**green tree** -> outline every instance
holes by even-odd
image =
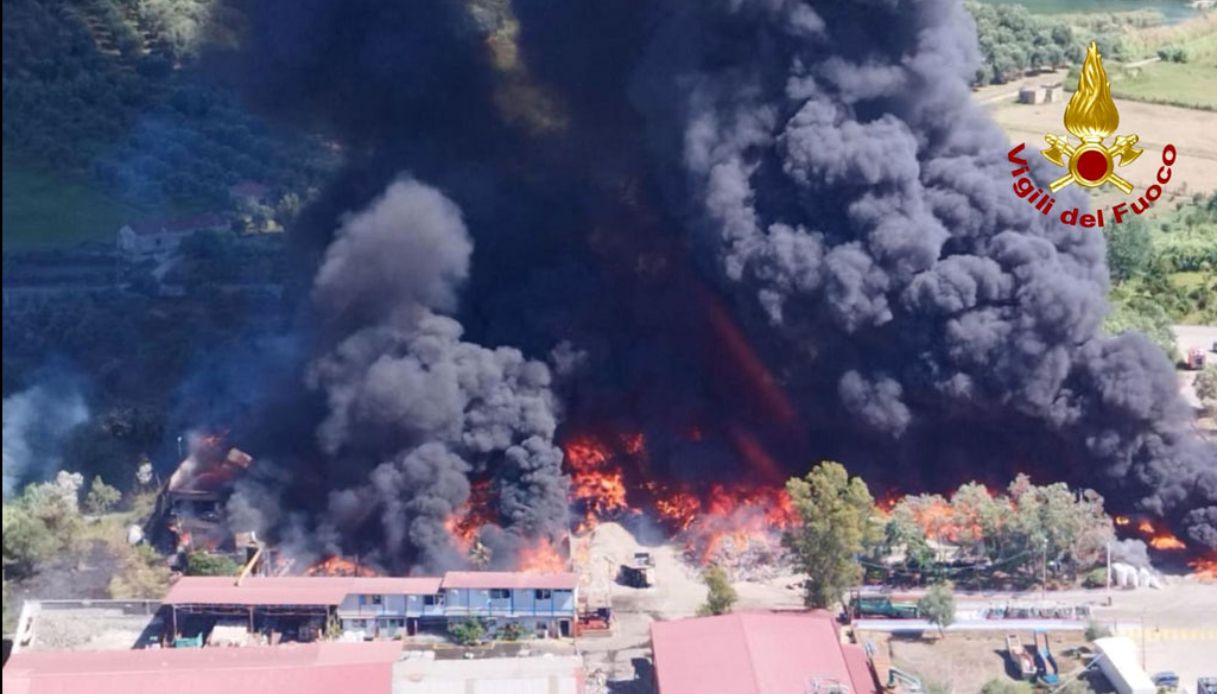
[[[980,690],[980,694],[1030,694],[1034,691],[1032,687],[1029,683],[1020,681],[1014,681],[1003,678],[991,680],[985,683]]]
[[[737,595],[724,570],[719,565],[711,565],[704,570],[702,577],[708,588],[707,600],[698,610],[698,614],[703,616],[710,615],[720,615],[730,612],[737,599]]]
[[[481,620],[474,618],[470,618],[463,621],[454,623],[449,626],[449,634],[457,643],[468,646],[476,645],[481,642],[485,634],[485,627]]]
[[[234,576],[241,570],[241,565],[228,556],[201,551],[194,551],[187,556],[186,575],[197,576]]]
[[[1113,226],[1107,236],[1107,258],[1110,275],[1113,281],[1121,282],[1143,273],[1150,267],[1154,251],[1148,228],[1144,221],[1139,218],[1134,218]]]
[[[956,607],[955,598],[952,586],[948,583],[939,583],[930,587],[925,594],[918,602],[918,611],[932,623],[938,626],[940,633],[954,622]]]
[[[3,505],[3,563],[6,570],[19,577],[37,572],[39,565],[58,553],[74,548],[80,540],[83,522],[76,505],[77,475],[61,473],[56,481],[28,486],[20,497]]]
[[[804,602],[809,607],[824,608],[841,600],[844,591],[861,578],[862,572],[858,559],[868,545],[876,541],[879,528],[871,522],[875,512],[873,500],[864,481],[857,477],[850,478],[845,468],[836,462],[821,462],[803,478],[793,478],[787,482],[786,488],[800,521],[783,535],[783,544],[790,550],[795,567],[807,576],[804,582]]]
[[[1171,328],[1172,320],[1163,303],[1174,305],[1173,293],[1175,288],[1162,289],[1160,282],[1153,285],[1159,289],[1143,289],[1140,293],[1130,296],[1113,291],[1111,298],[1112,308],[1104,323],[1104,329],[1109,334],[1118,335],[1128,332],[1140,332],[1163,351],[1171,359],[1176,361],[1179,357],[1175,337]]]
[[[95,515],[100,515],[106,513],[114,507],[122,497],[119,490],[105,483],[102,477],[98,474],[93,480],[85,501],[85,507],[88,512]]]

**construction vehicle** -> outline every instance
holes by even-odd
[[[1042,630],[1037,630],[1034,635],[1035,641],[1035,662],[1037,678],[1042,685],[1053,686],[1058,684],[1060,680],[1057,663],[1051,652],[1049,644],[1048,633]]]
[[[1206,356],[1203,350],[1196,347],[1188,349],[1185,358],[1185,368],[1189,370],[1198,371],[1204,368],[1206,360]]]
[[[1006,639],[1006,645],[1007,653],[1014,670],[1022,680],[1032,680],[1038,673],[1034,662],[1021,640],[1014,634],[1007,634]]]
[[[894,602],[890,595],[877,594],[871,595],[863,595],[857,591],[853,591],[850,596],[849,613],[853,619],[915,619],[921,616],[916,602]]]
[[[654,586],[654,560],[649,552],[636,552],[629,563],[621,565],[619,575],[622,584],[636,588],[646,588]]]

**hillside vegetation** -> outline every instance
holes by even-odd
[[[236,40],[241,17],[216,11],[213,0],[6,0],[3,7],[3,39],[5,179],[14,174],[19,180],[58,172],[68,183],[94,189],[89,195],[112,198],[114,204],[84,200],[86,209],[129,206],[164,210],[185,201],[193,206],[225,205],[228,186],[243,180],[263,181],[279,192],[305,192],[333,162],[317,139],[267,124],[244,109],[230,90],[207,83],[193,66],[201,39]],[[44,227],[52,226],[56,201],[36,197],[11,216],[6,196],[4,233],[29,231],[27,219],[45,211],[47,218],[30,220]],[[49,230],[51,234],[76,235],[80,229],[69,220]],[[25,171],[28,162],[37,162],[39,171]]]

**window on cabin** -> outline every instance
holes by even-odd
[[[490,589],[490,599],[495,600],[501,600],[510,598],[510,591],[506,589]]]
[[[436,594],[434,595],[427,595],[423,596],[423,602],[424,606],[435,606],[443,604],[443,594]]]
[[[536,589],[535,592],[535,600],[548,600],[552,599],[552,591],[549,589]]]

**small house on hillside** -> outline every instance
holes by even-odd
[[[164,258],[175,252],[183,240],[196,233],[204,231],[219,231],[229,228],[229,220],[219,213],[210,212],[190,216],[165,219],[150,219],[126,224],[117,232],[117,250],[128,259]]]

